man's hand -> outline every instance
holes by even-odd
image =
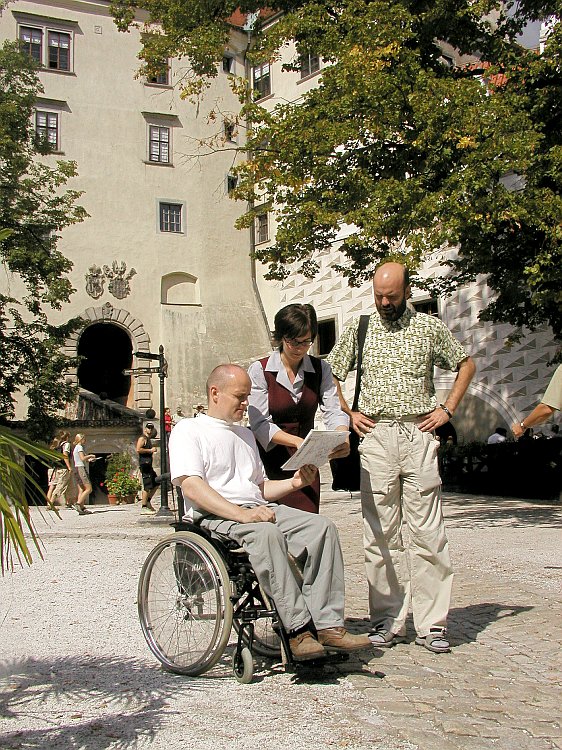
[[[305,465],[296,471],[291,481],[294,489],[296,490],[309,485],[313,482],[319,470],[313,465]]]
[[[438,407],[436,409],[424,416],[421,422],[417,425],[420,431],[424,432],[428,432],[432,431],[448,422],[450,418],[442,408]]]
[[[253,523],[266,522],[275,523],[276,518],[274,510],[266,506],[258,506],[251,508],[240,508],[240,516],[239,523]]]
[[[361,437],[363,437],[371,431],[375,427],[376,423],[372,420],[360,412],[351,411],[351,425],[355,432]]]
[[[350,451],[350,445],[349,438],[347,438],[346,441],[335,448],[331,451],[328,457],[329,460],[340,458],[343,458],[349,455]]]

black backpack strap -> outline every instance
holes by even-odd
[[[355,390],[352,408],[352,411],[357,411],[359,395],[360,393],[360,385],[362,370],[363,350],[370,317],[369,315],[361,315],[359,321],[357,339],[357,356],[356,379]]]

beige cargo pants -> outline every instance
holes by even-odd
[[[361,497],[364,526],[365,565],[369,588],[369,610],[373,624],[397,634],[403,634],[411,599],[415,628],[419,636],[426,636],[431,626],[445,626],[450,605],[453,576],[442,512],[437,454],[438,442],[432,433],[421,432],[413,420],[380,420],[362,442],[359,449],[361,457]],[[402,531],[404,522],[408,530],[408,546],[405,548]]]

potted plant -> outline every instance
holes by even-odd
[[[121,502],[126,502],[127,498],[135,496],[140,487],[140,482],[124,470],[118,470],[113,476],[106,478],[105,485],[108,491],[108,499],[111,505]]]
[[[106,472],[105,486],[108,492],[108,500],[110,504],[115,504],[128,501],[134,502],[134,498],[140,487],[140,483],[132,475],[133,469],[131,455],[126,452],[112,454],[107,463]]]

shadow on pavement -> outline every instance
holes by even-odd
[[[534,606],[523,606],[484,602],[463,607],[450,609],[448,620],[449,632],[453,646],[474,642],[479,634],[485,630],[491,624],[508,617],[514,617],[533,610]]]
[[[212,689],[212,685],[187,677],[178,677],[149,666],[144,661],[109,657],[65,657],[52,660],[25,659],[0,662],[0,717],[17,719],[18,730],[4,733],[0,741],[0,748],[22,747],[31,750],[48,747],[63,750],[78,746],[83,750],[125,749],[137,747],[144,742],[152,740],[162,725],[170,716],[169,703],[182,692]]]
[[[562,507],[553,505],[549,506],[542,505],[534,506],[523,505],[523,501],[495,499],[484,500],[480,498],[450,496],[445,498],[446,520],[448,528],[461,528],[468,527],[473,528],[499,526],[519,528],[539,525],[552,528],[562,528]]]

